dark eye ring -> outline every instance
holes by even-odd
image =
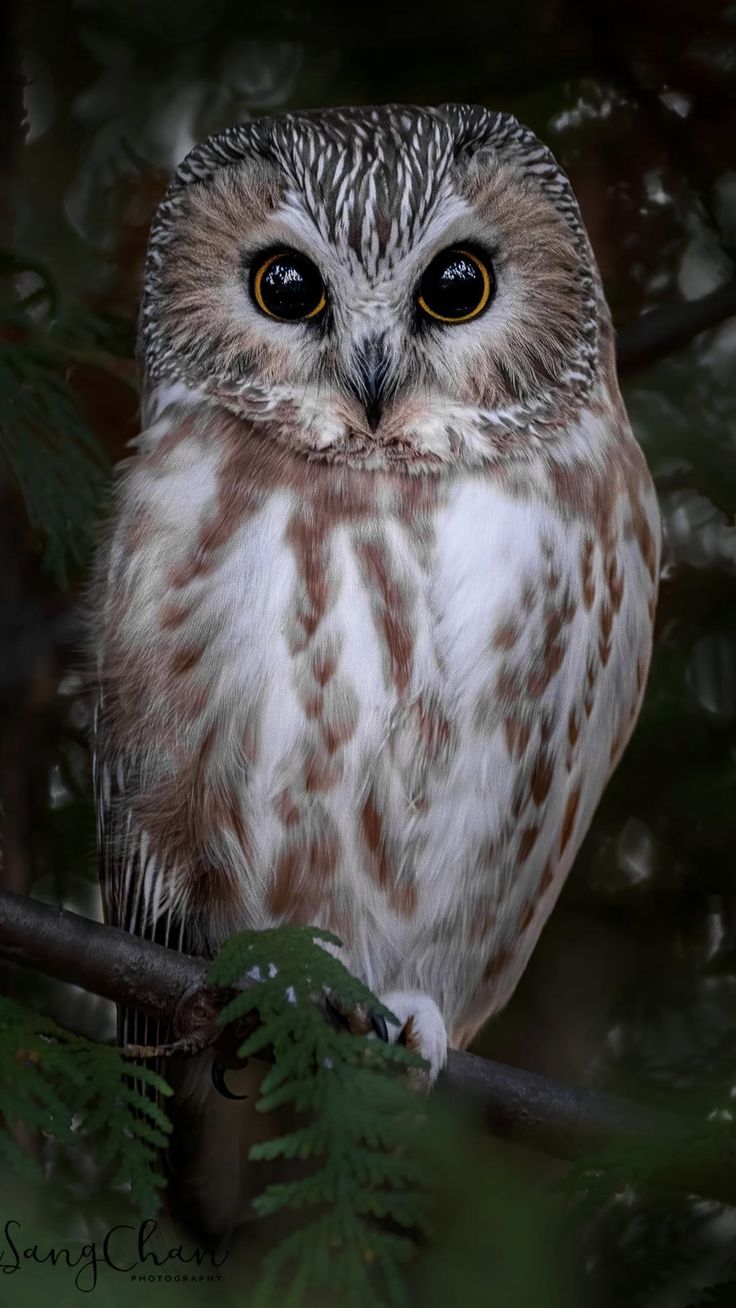
[[[258,308],[267,316],[280,321],[294,322],[305,321],[316,318],[325,308],[327,302],[324,284],[318,268],[308,257],[297,251],[284,250],[271,253],[254,263],[251,279],[251,293]]]
[[[456,324],[470,321],[484,311],[490,301],[495,285],[492,271],[481,256],[465,248],[451,247],[439,253],[430,263],[421,278],[418,297],[419,308],[430,318],[445,324]]]

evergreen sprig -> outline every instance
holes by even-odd
[[[0,457],[6,462],[22,493],[30,525],[44,541],[43,565],[63,587],[67,583],[69,570],[84,564],[109,473],[106,457],[85,415],[80,397],[68,379],[71,367],[79,363],[104,371],[112,367],[113,359],[130,355],[131,343],[119,322],[84,310],[72,311],[59,307],[55,289],[47,272],[27,259],[0,253],[0,275],[17,279],[20,274],[32,274],[36,285],[25,295],[0,295]]]
[[[130,1063],[117,1048],[95,1043],[63,1029],[48,1018],[8,998],[0,996],[0,1109],[4,1123],[0,1130],[0,1152],[19,1173],[38,1183],[44,1178],[39,1162],[19,1145],[13,1130],[20,1123],[32,1132],[45,1132],[62,1144],[76,1144],[83,1136],[92,1140],[98,1164],[112,1168],[112,1185],[129,1185],[132,1205],[143,1215],[148,1216],[158,1208],[158,1190],[165,1182],[155,1169],[159,1150],[166,1145],[170,1124],[164,1111],[146,1096],[144,1086],[154,1087],[163,1097],[172,1093],[165,1081],[150,1068],[136,1065],[136,1085],[130,1079]]]
[[[676,1181],[679,1173],[684,1176],[718,1174],[722,1171],[724,1158],[730,1157],[736,1160],[736,1140],[731,1122],[692,1119],[687,1130],[682,1123],[676,1132],[661,1135],[653,1134],[611,1141],[593,1153],[582,1156],[571,1164],[560,1183],[560,1188],[575,1201],[579,1213],[591,1217],[614,1196],[623,1192],[655,1190],[668,1182]]]
[[[428,1200],[418,1163],[410,1148],[423,1117],[422,1104],[403,1078],[389,1073],[423,1065],[420,1059],[405,1048],[370,1037],[350,1034],[325,1020],[325,1000],[344,1013],[370,1011],[395,1024],[396,1020],[328,949],[341,943],[332,934],[315,928],[284,927],[260,932],[243,932],[228,941],[211,966],[211,981],[227,987],[247,976],[252,984],[228,1004],[222,1016],[227,1023],[256,1010],[261,1024],[237,1051],[243,1059],[272,1049],[274,1061],[263,1082],[258,1108],[263,1113],[286,1107],[298,1114],[295,1128],[250,1149],[252,1160],[297,1160],[298,1176],[267,1188],[255,1205],[261,1215],[308,1210],[308,1216],[266,1255],[256,1301],[271,1308],[278,1295],[285,1308],[309,1302],[350,1304],[351,1308],[371,1308],[386,1302],[397,1307],[406,1303],[401,1267],[412,1255],[414,1244],[410,1234],[427,1228]]]

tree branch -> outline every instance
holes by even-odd
[[[703,297],[669,305],[651,311],[617,332],[617,359],[619,372],[624,373],[635,371],[684,346],[702,332],[736,315],[736,277]]]
[[[208,961],[182,954],[115,928],[7,891],[0,891],[0,958],[75,985],[170,1023],[176,1038],[199,1045],[222,1044],[231,1052],[234,1032],[223,1033],[218,1016],[230,993],[207,984]],[[677,1117],[596,1092],[562,1086],[536,1074],[506,1066],[466,1053],[451,1051],[439,1086],[444,1093],[464,1101],[484,1117],[492,1133],[565,1160],[593,1153],[609,1143],[620,1143],[653,1136],[673,1142],[673,1161],[661,1169],[660,1183],[736,1204],[736,1173],[733,1150],[724,1154],[722,1135],[713,1136],[719,1147],[715,1165],[699,1156],[676,1159],[676,1145],[687,1128]],[[253,1028],[255,1017],[234,1035]]]

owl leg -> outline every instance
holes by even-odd
[[[384,1041],[388,1041],[389,1037],[386,1020],[382,1015],[362,1006],[348,1009],[341,1007],[331,996],[324,1001],[324,1008],[326,1019],[336,1028],[345,1030],[357,1035],[374,1035]]]
[[[430,1065],[421,1078],[423,1087],[429,1089],[435,1082],[447,1059],[448,1039],[446,1027],[438,1006],[428,995],[414,992],[393,991],[380,996],[382,1003],[399,1019],[399,1026],[388,1023],[388,1036],[391,1041],[402,1043],[419,1054]]]

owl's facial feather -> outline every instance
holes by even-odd
[[[576,377],[570,363],[590,327],[590,279],[581,272],[580,232],[519,160],[500,151],[447,149],[433,175],[417,180],[406,161],[406,143],[383,128],[361,124],[356,110],[352,138],[329,142],[329,112],[322,115],[328,139],[321,162],[312,121],[286,150],[254,153],[184,187],[157,270],[156,328],[166,342],[172,375],[210,395],[226,395],[228,404],[250,418],[285,405],[298,432],[297,446],[316,453],[358,434],[358,445],[423,447],[428,422],[434,432],[430,443],[451,457],[450,421],[443,441],[436,434],[437,412],[473,409],[499,415],[517,406],[538,406]],[[326,304],[305,321],[281,321],[265,312],[252,291],[265,253],[280,250],[310,262],[324,286]],[[487,280],[481,309],[448,322],[421,309],[421,288],[434,260],[447,249],[470,251]],[[359,179],[363,205],[345,188],[346,178]],[[428,117],[441,111],[410,111]]]

